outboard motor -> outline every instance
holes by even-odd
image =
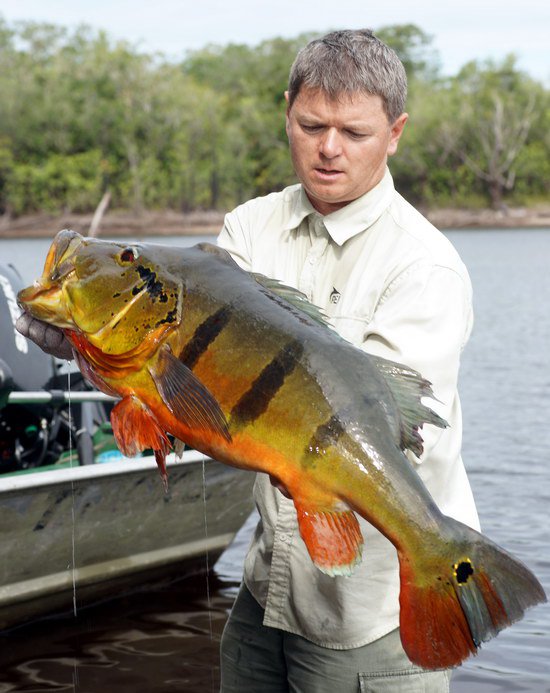
[[[8,398],[11,391],[33,391],[42,390],[52,378],[55,372],[53,359],[40,350],[36,345],[25,338],[15,329],[15,323],[20,313],[16,299],[18,291],[23,287],[22,279],[13,266],[0,266],[0,472],[36,466],[44,463],[52,425],[53,412],[46,407],[34,405],[8,405]]]
[[[0,411],[7,403],[9,394],[13,389],[13,377],[10,369],[4,361],[0,357]]]
[[[11,370],[14,385],[14,389],[27,391],[40,390],[46,385],[54,374],[54,365],[51,357],[46,354],[32,342],[28,340],[16,330],[15,324],[21,312],[17,304],[17,294],[23,287],[23,280],[15,268],[10,265],[4,266],[0,264],[0,357]]]
[[[79,373],[59,374],[59,362],[45,353],[15,329],[15,323],[20,313],[17,303],[17,292],[24,287],[22,278],[12,265],[0,265],[0,473],[20,470],[56,462],[61,453],[73,446],[81,464],[93,463],[92,426],[97,418],[105,422],[106,416],[99,405],[87,403],[71,406],[71,412],[63,399],[53,399],[49,404],[13,404],[8,401],[11,392],[33,392],[66,390],[68,385],[71,390],[90,389]]]

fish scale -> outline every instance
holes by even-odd
[[[361,559],[362,537],[355,512],[363,517],[392,542],[398,554],[400,578],[400,637],[409,659],[424,668],[455,667],[487,640],[524,615],[526,608],[547,599],[538,581],[526,566],[476,531],[441,513],[403,451],[422,455],[421,428],[426,424],[444,428],[446,423],[420,400],[433,395],[428,382],[407,366],[371,356],[344,341],[324,323],[323,315],[298,292],[260,275],[242,272],[226,252],[206,243],[186,249],[137,244],[132,246],[82,237],[71,231],[62,231],[52,243],[41,279],[18,295],[20,306],[37,318],[64,329],[82,370],[99,388],[122,397],[112,411],[113,432],[122,451],[128,455],[151,447],[163,476],[170,434],[227,464],[272,474],[289,490],[295,505],[300,534],[315,565],[329,575],[349,575]]]

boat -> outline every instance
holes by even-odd
[[[152,453],[131,459],[123,457],[116,447],[108,416],[114,400],[92,388],[78,373],[45,354],[13,328],[18,312],[15,301],[19,278],[13,266],[0,269],[0,630],[121,594],[122,590],[210,570],[253,510],[252,489],[254,474],[221,464],[191,448],[167,457],[168,486],[165,490]]]
[[[252,511],[251,486],[253,475],[221,464],[193,450],[187,450],[177,462],[173,454],[168,459],[169,486],[165,494],[153,457],[131,459],[22,474],[0,476],[0,630],[37,618],[82,604],[119,594],[121,589],[162,579],[207,571],[230,543]]]

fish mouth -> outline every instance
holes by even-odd
[[[36,282],[35,284],[20,291],[17,297],[17,301],[20,308],[35,318],[56,326],[62,328],[68,328],[73,326],[73,322],[68,314],[64,309],[64,303],[62,299],[63,290],[61,285],[44,286],[41,282]]]
[[[64,299],[64,287],[76,274],[73,259],[75,252],[81,244],[83,239],[81,235],[71,230],[63,230],[58,233],[53,242],[47,256],[42,276],[30,286],[18,292],[17,300],[19,307],[35,318],[49,323],[61,328],[69,328],[74,326],[67,307],[67,303]]]

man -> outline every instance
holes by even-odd
[[[456,389],[460,355],[472,325],[471,288],[466,270],[449,242],[395,191],[386,160],[395,153],[409,115],[405,114],[406,82],[405,70],[394,52],[367,31],[339,31],[312,42],[299,53],[291,69],[287,98],[286,126],[292,160],[300,184],[244,204],[228,214],[218,241],[244,269],[265,274],[299,289],[324,310],[341,336],[367,351],[414,367],[431,381],[438,401],[434,407],[451,425],[445,431],[429,426],[424,428],[425,451],[421,460],[409,456],[442,511],[476,528],[479,522],[460,455],[462,418]],[[298,534],[293,502],[264,475],[258,475],[254,496],[261,517],[245,561],[244,582],[221,640],[222,693],[282,692],[327,693],[359,691],[448,691],[449,672],[425,672],[410,663],[400,645],[397,559],[392,545],[368,523],[360,520],[365,541],[363,559],[351,578],[323,576],[313,565]]]
[[[425,426],[423,459],[409,457],[443,512],[477,528],[478,518],[461,458],[461,414],[456,385],[460,356],[472,325],[471,290],[466,270],[448,241],[395,191],[386,158],[395,153],[408,117],[404,110],[406,83],[404,68],[394,52],[367,31],[339,31],[312,42],[299,53],[290,71],[286,119],[292,161],[300,184],[244,204],[228,214],[218,240],[244,269],[265,274],[299,289],[324,310],[341,336],[367,351],[414,367],[433,383],[438,413],[451,424],[446,431]],[[360,521],[365,541],[363,560],[351,577],[327,577],[314,567],[300,538],[292,499],[265,475],[257,475],[255,499],[261,517],[246,558],[243,584],[221,640],[222,693],[347,693],[353,691],[448,691],[450,677],[447,671],[426,672],[411,664],[401,646],[399,635],[399,585],[396,554],[392,545],[366,521]],[[60,356],[66,346],[56,331],[24,316],[19,323],[22,332]]]

